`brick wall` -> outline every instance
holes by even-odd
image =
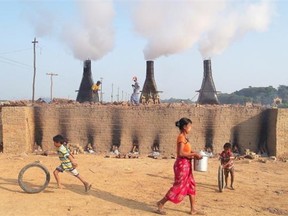
[[[133,140],[137,140],[140,145],[140,151],[144,154],[150,153],[153,144],[160,146],[161,152],[167,155],[171,154],[175,154],[176,146],[175,146],[178,129],[175,125],[176,121],[183,117],[191,118],[193,122],[192,132],[189,136],[194,150],[198,150],[203,149],[207,144],[213,147],[214,152],[220,152],[224,143],[230,141],[235,144],[238,144],[242,150],[248,148],[253,151],[257,151],[259,146],[266,146],[271,154],[275,155],[287,150],[285,142],[286,136],[282,137],[287,131],[288,126],[283,119],[288,119],[288,110],[279,110],[279,116],[277,110],[254,107],[202,106],[198,107],[187,105],[182,106],[178,104],[151,106],[141,106],[133,107],[117,105],[110,106],[106,105],[73,104],[57,105],[56,104],[31,107],[2,107],[3,135],[5,153],[9,152],[30,151],[33,146],[34,141],[46,150],[54,149],[52,138],[55,135],[60,133],[68,137],[71,143],[77,143],[84,146],[91,142],[98,153],[105,153],[109,151],[112,145],[120,146],[120,152],[127,153],[131,149]],[[19,147],[11,147],[15,145]]]
[[[3,134],[2,121],[2,107],[0,107],[0,143],[3,142]]]
[[[11,153],[32,152],[34,140],[34,130],[35,132],[34,124],[33,107],[2,107],[2,130],[3,136],[4,152]]]
[[[275,150],[278,156],[279,155],[286,154],[287,156],[288,150],[288,114],[287,109],[278,109],[277,123],[275,131],[276,131],[277,146],[276,144],[275,149]]]

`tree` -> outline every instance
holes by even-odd
[[[278,88],[278,95],[282,100],[283,103],[288,103],[288,86],[280,85]]]

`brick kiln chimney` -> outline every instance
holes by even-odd
[[[147,102],[152,99],[153,101],[153,103],[158,103],[160,102],[159,91],[157,91],[157,88],[156,83],[154,77],[154,61],[146,61],[146,78],[143,87],[142,92],[140,98],[140,103]]]
[[[199,92],[199,95],[197,103],[202,104],[219,104],[217,93],[212,76],[211,64],[211,60],[209,59],[210,60],[205,60],[203,61],[204,69],[204,75],[201,88],[198,92]]]
[[[87,102],[91,102],[92,100],[92,92],[91,88],[93,84],[91,68],[91,60],[86,60],[84,61],[83,70],[83,75],[82,79],[78,93],[76,101],[81,102],[79,103]]]

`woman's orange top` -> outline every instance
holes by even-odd
[[[180,143],[183,143],[184,145],[183,151],[186,153],[191,153],[192,151],[191,144],[190,144],[188,139],[186,138],[184,134],[180,133],[177,139],[177,148],[178,150],[178,145],[180,145]]]

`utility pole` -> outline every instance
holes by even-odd
[[[36,41],[36,36],[32,42],[33,44],[33,51],[34,55],[32,56],[34,56],[33,61],[34,68],[33,79],[32,94],[32,104],[34,104],[35,89],[35,85],[36,71],[36,43],[38,43],[37,39]]]
[[[118,86],[117,95],[117,102],[119,102],[119,88]]]
[[[100,102],[103,103],[103,78],[102,77],[100,78],[101,82],[100,95]]]
[[[53,91],[52,92],[53,88],[53,76],[58,76],[58,74],[52,73],[47,73],[45,74],[50,76],[50,95],[51,101],[49,102],[52,102],[53,98],[52,94],[53,95],[52,93]]]
[[[112,82],[112,86],[111,99],[111,103],[113,103],[113,84]]]

